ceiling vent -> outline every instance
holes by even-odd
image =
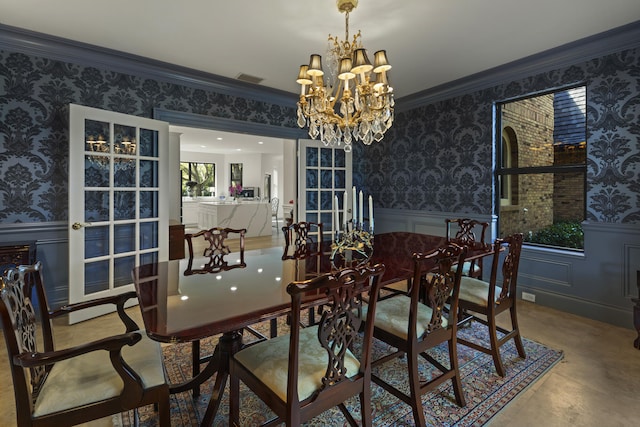
[[[255,84],[259,84],[265,79],[258,77],[242,73],[239,73],[236,78],[239,80],[249,83]]]

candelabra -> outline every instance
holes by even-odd
[[[361,264],[367,261],[371,256],[373,252],[374,231],[373,224],[371,220],[367,228],[364,223],[358,223],[354,218],[351,229],[345,230],[336,230],[334,240],[331,247],[331,260],[334,264],[340,259],[347,263],[354,263]]]

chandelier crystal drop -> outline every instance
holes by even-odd
[[[375,52],[373,66],[362,43],[360,30],[349,42],[349,14],[358,4],[358,0],[336,0],[338,10],[345,15],[345,41],[340,41],[338,37],[329,35],[327,61],[329,71],[323,72],[321,55],[315,54],[311,55],[309,64],[300,66],[297,82],[301,85],[300,99],[297,104],[297,123],[300,128],[309,127],[309,136],[313,139],[319,139],[327,146],[342,146],[348,153],[352,148],[352,142],[360,140],[366,145],[381,141],[394,120],[394,104],[393,89],[389,83],[387,73],[391,68],[384,50]]]

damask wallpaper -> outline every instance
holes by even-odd
[[[588,132],[587,219],[598,222],[631,223],[640,221],[640,49],[631,49],[565,68],[552,71],[398,113],[394,125],[387,133],[383,141],[364,148],[358,144],[354,151],[354,184],[370,192],[382,208],[487,214],[492,213],[493,114],[494,102],[576,83],[587,83]],[[73,103],[151,118],[153,107],[286,127],[295,127],[293,108],[246,99],[84,66],[0,50],[0,223],[63,221],[67,219],[68,124],[66,105]]]
[[[152,117],[153,108],[157,108],[295,128],[295,109],[290,108],[143,78],[53,60],[0,50],[0,223],[62,221],[67,220],[68,138],[68,116],[66,105],[72,103],[144,117]]]
[[[361,183],[373,193],[380,207],[489,215],[492,211],[493,110],[496,102],[577,83],[584,83],[587,87],[587,141],[588,145],[587,186],[587,219],[594,222],[631,223],[640,222],[640,49],[631,49],[576,65],[497,86],[396,114],[396,120],[382,142],[358,151],[354,157],[355,181]]]

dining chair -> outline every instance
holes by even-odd
[[[276,230],[278,230],[278,218],[279,200],[277,197],[275,197],[270,200],[271,205],[271,214],[272,218],[275,218],[276,226]]]
[[[447,242],[469,246],[476,249],[483,248],[488,248],[489,245],[485,242],[486,231],[489,227],[489,223],[467,218],[459,218],[457,219],[445,219],[446,229],[446,234]],[[462,264],[463,268],[463,275],[481,279],[483,272],[483,265],[482,258],[478,258],[470,261],[466,261]],[[457,269],[457,264],[452,268]]]
[[[457,334],[457,306],[461,276],[461,270],[456,271],[451,268],[455,263],[463,262],[467,252],[467,247],[450,244],[427,253],[414,253],[413,258],[414,263],[412,280],[410,281],[408,294],[397,294],[392,297],[378,301],[375,318],[374,337],[395,348],[395,350],[373,361],[372,381],[405,403],[411,406],[415,423],[419,426],[426,426],[423,410],[421,396],[427,392],[436,388],[447,380],[451,380],[456,402],[461,407],[466,405],[458,364],[456,340]],[[384,378],[383,365],[401,356],[406,356],[408,375],[408,393],[395,387]],[[432,357],[426,351],[443,343],[448,343],[448,367]],[[420,364],[425,360],[441,372],[436,377],[421,381]]]
[[[351,426],[358,425],[344,403],[348,398],[359,395],[362,423],[365,427],[372,425],[371,388],[371,352],[373,325],[381,278],[385,267],[379,264],[373,267],[349,268],[304,281],[293,282],[286,288],[291,297],[291,310],[292,320],[290,333],[252,346],[237,352],[230,360],[230,385],[231,401],[238,397],[240,380],[272,409],[277,418],[267,423],[283,422],[288,426],[297,426],[330,408],[338,406]],[[308,301],[310,294],[322,295],[325,308],[318,324],[312,327],[302,328],[300,324],[301,313]],[[360,351],[353,350],[363,322],[362,313],[364,293],[370,296]],[[230,425],[239,425],[239,407],[232,407],[230,411]]]
[[[460,315],[459,328],[474,320],[487,326],[489,334],[489,341],[488,346],[457,337],[459,343],[492,356],[497,373],[501,376],[505,377],[505,370],[500,353],[500,347],[513,339],[519,356],[526,359],[526,356],[517,320],[516,303],[517,297],[516,293],[518,269],[523,241],[523,233],[517,233],[507,237],[495,239],[493,247],[491,274],[488,282],[469,277],[463,277],[461,281],[459,303]],[[510,331],[497,325],[497,316],[508,310],[510,314],[511,326]],[[502,272],[501,282],[498,283],[498,272]],[[499,263],[502,256],[503,262]]]
[[[126,313],[124,307],[127,300],[137,296],[132,292],[64,306],[55,310],[49,309],[42,278],[42,264],[38,262],[33,265],[24,265],[8,270],[3,277],[4,286],[0,292],[0,313],[13,383],[18,426],[69,426],[87,422],[147,405],[157,405],[159,425],[169,427],[170,423],[169,388],[164,368],[162,351],[159,343],[151,340]],[[95,307],[101,305],[114,305],[126,331],[122,334],[105,337],[66,348],[57,348],[54,343],[53,319],[78,310]],[[35,291],[38,304],[31,297]]]

